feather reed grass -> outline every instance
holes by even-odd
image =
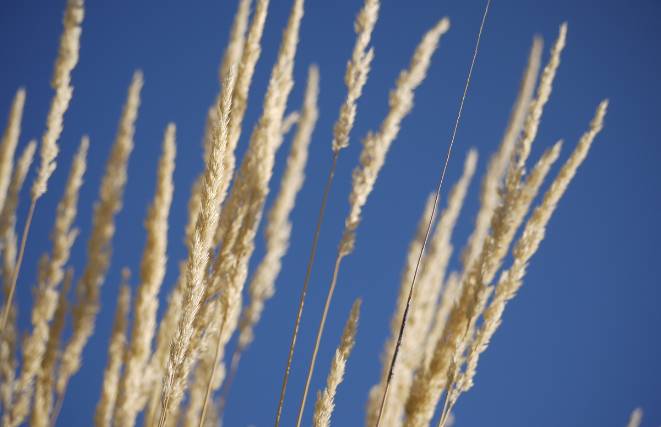
[[[0,212],[3,209],[11,179],[14,157],[20,134],[22,118],[26,94],[25,89],[20,88],[15,95],[9,115],[6,127],[1,140],[0,149]]]
[[[209,110],[208,119],[204,137],[205,157],[208,157],[209,146],[212,142],[215,123],[220,120],[217,107],[222,101],[222,87],[229,78],[231,72],[236,73],[235,82],[241,82],[242,86],[238,89],[235,83],[233,97],[244,97],[246,103],[256,64],[260,55],[259,44],[263,30],[266,8],[263,4],[259,5],[250,29],[251,41],[246,51],[246,32],[248,28],[251,0],[240,0],[239,5],[235,14],[228,42],[222,60],[219,72],[219,78],[221,89],[214,103]],[[230,118],[230,135],[224,158],[225,166],[223,170],[224,176],[221,184],[220,197],[221,205],[226,197],[235,168],[235,151],[240,136],[241,126],[245,109],[239,113],[236,108],[237,102],[233,98],[233,112]],[[214,246],[219,245],[217,239],[220,237],[217,232]],[[257,52],[253,46],[257,37]],[[236,132],[236,137],[232,138],[232,131]],[[233,120],[236,126],[232,128]]]
[[[402,417],[408,393],[414,373],[420,366],[424,353],[419,351],[419,346],[428,332],[442,287],[445,269],[452,251],[450,241],[451,235],[477,164],[477,153],[472,149],[466,157],[463,174],[450,193],[446,209],[439,216],[429,250],[421,262],[420,275],[410,316],[410,327],[402,338],[401,349],[402,356],[391,382],[392,394],[381,418],[385,425],[397,425]],[[402,278],[396,311],[391,321],[391,334],[384,349],[383,358],[384,362],[390,360],[397,344],[401,318],[406,304],[407,294],[425,233],[434,198],[429,199],[414,240],[411,245],[404,274]],[[388,380],[388,366],[384,363],[380,383],[372,388],[368,405],[367,425],[375,425],[379,414],[382,392]],[[425,296],[418,299],[416,296]]]
[[[218,106],[227,101],[227,110],[224,117],[222,111],[216,112],[216,122],[226,121],[225,130],[221,175],[217,183],[220,187],[216,200],[218,207],[224,201],[235,166],[235,159],[234,152],[241,133],[241,126],[247,105],[248,94],[255,66],[261,53],[261,40],[268,7],[268,0],[258,0],[255,12],[247,36],[245,33],[248,17],[250,2],[242,1],[235,17],[228,47],[224,56],[221,68],[221,76],[224,80],[221,94],[218,99]],[[214,223],[214,233],[213,240],[208,246],[208,251],[220,242],[222,235],[222,224],[216,216]],[[218,128],[216,124],[213,128],[215,134],[211,144],[206,143],[207,148],[218,140]],[[188,366],[185,370],[186,375],[194,361],[189,357]],[[197,317],[198,307],[191,318]],[[228,82],[231,82],[231,87],[228,91]],[[209,163],[207,154],[207,170]],[[231,116],[229,112],[230,106],[232,111]],[[161,418],[168,415],[162,414]],[[177,314],[173,310],[172,315]],[[191,341],[193,336],[191,330]]]
[[[0,387],[0,400],[4,411],[3,424],[9,421],[9,413],[13,403],[16,371],[16,348],[17,328],[15,323],[16,307],[14,303],[9,300],[10,285],[16,260],[16,234],[15,230],[16,212],[19,200],[19,196],[36,151],[36,141],[31,141],[23,150],[16,164],[8,190],[4,206],[0,215],[0,241],[3,247],[2,256],[2,270],[4,303],[8,312],[8,322],[4,331],[0,335]]]
[[[340,344],[335,353],[327,379],[326,386],[323,391],[318,392],[313,419],[313,427],[329,427],[333,410],[335,405],[334,400],[338,388],[343,380],[345,373],[347,361],[355,344],[355,339],[357,331],[357,326],[359,319],[361,300],[357,299],[354,303],[341,338]]]
[[[540,38],[534,37],[526,67],[524,71],[517,96],[511,112],[509,120],[498,150],[491,158],[485,175],[482,181],[480,196],[480,208],[476,217],[474,229],[462,254],[463,266],[468,267],[480,253],[490,227],[491,219],[499,201],[498,188],[509,163],[514,148],[521,133],[525,118],[534,93],[541,63],[543,43]]]
[[[318,116],[317,102],[319,86],[319,72],[317,66],[310,66],[308,73],[308,79],[303,106],[298,122],[298,128],[293,140],[287,161],[287,165],[281,181],[279,192],[268,215],[268,221],[265,231],[267,251],[260,263],[256,268],[248,289],[250,300],[249,305],[243,310],[239,326],[238,344],[231,358],[230,372],[224,385],[224,389],[220,404],[221,412],[229,389],[237,370],[241,355],[254,339],[254,328],[259,321],[265,304],[275,292],[275,283],[281,268],[282,259],[288,248],[292,225],[290,219],[290,214],[294,207],[297,195],[303,184],[305,177],[305,167],[307,162],[309,145]],[[283,134],[288,130],[286,121],[283,125]]]
[[[204,136],[204,162],[209,157],[217,124],[220,120],[218,113],[218,107],[222,102],[223,89],[232,72],[235,81],[237,73],[241,74],[254,68],[255,61],[241,67],[241,61],[244,55],[244,48],[249,20],[251,0],[241,0],[233,20],[229,41],[222,58],[219,74],[221,88],[214,105],[209,108]],[[170,296],[166,313],[160,325],[156,343],[157,347],[150,359],[148,372],[151,378],[146,388],[152,389],[147,417],[149,422],[155,415],[158,410],[157,401],[161,391],[161,385],[158,381],[162,375],[168,350],[180,315],[185,273],[185,268],[181,268],[175,289]],[[191,252],[192,240],[201,201],[201,190],[204,178],[203,171],[194,182],[189,200],[188,218],[185,241],[188,251]],[[221,205],[224,200],[232,173],[224,172],[234,168],[233,150],[230,143],[230,148],[226,148],[224,159],[225,164],[221,194],[218,199]],[[264,22],[259,17],[252,23],[251,32],[261,34]],[[217,246],[219,237],[217,228],[213,246]],[[261,7],[260,14],[267,10]],[[228,119],[233,120],[234,115]]]
[[[16,163],[7,192],[4,205],[0,215],[0,240],[2,241],[4,262],[3,269],[3,277],[5,296],[9,294],[9,285],[11,282],[12,271],[15,264],[15,257],[16,251],[15,244],[16,237],[15,233],[16,217],[20,193],[22,189],[36,152],[36,141],[30,141],[21,153]],[[9,250],[10,241],[13,241],[14,250]],[[5,305],[12,302],[5,298]]]
[[[109,427],[113,424],[115,404],[118,398],[119,384],[121,376],[121,370],[126,349],[128,316],[130,308],[130,286],[129,288],[130,272],[127,268],[122,271],[122,282],[111,335],[108,347],[108,357],[104,374],[101,396],[96,408],[95,419],[95,427]]]
[[[245,25],[242,20],[246,20],[250,4],[240,5],[235,21],[232,37],[225,56],[222,67],[222,73],[226,81],[228,76],[227,71],[236,63],[237,56],[231,55],[233,49],[232,44],[243,42],[240,59],[236,68],[235,84],[232,96],[232,113],[229,119],[229,133],[227,147],[225,155],[224,175],[221,184],[220,202],[225,200],[230,184],[235,172],[236,163],[235,150],[241,136],[245,114],[247,109],[249,93],[256,65],[261,55],[261,43],[270,0],[256,0],[255,10],[246,35],[242,33],[243,37],[239,37],[239,29]],[[222,234],[222,229],[218,228],[215,233],[214,246],[219,245]]]
[[[551,57],[542,75],[535,99],[531,103],[521,136],[512,154],[501,196],[501,202],[494,212],[491,222],[491,234],[487,236],[481,252],[464,275],[461,294],[457,303],[450,313],[446,328],[437,343],[429,364],[416,375],[406,407],[406,426],[426,425],[431,418],[441,393],[454,379],[452,373],[460,363],[459,359],[463,354],[467,344],[466,340],[493,288],[489,284],[500,267],[514,236],[551,165],[557,156],[558,145],[544,154],[528,178],[524,179],[525,163],[538,128],[544,106],[548,100],[555,74],[559,64],[560,55],[565,42],[566,28],[564,24],[551,52]]]
[[[84,135],[77,153],[73,161],[65,187],[65,191],[58,205],[51,238],[53,245],[51,256],[44,255],[43,259],[44,265],[40,272],[39,283],[35,294],[36,296],[32,311],[32,333],[23,342],[23,363],[22,368],[15,391],[15,401],[12,407],[10,424],[20,424],[28,414],[33,388],[33,380],[38,373],[46,351],[49,334],[49,324],[55,314],[58,298],[58,286],[64,277],[64,267],[69,260],[70,253],[79,231],[72,228],[76,218],[79,193],[87,165],[87,153],[89,145],[89,139]]]
[[[56,167],[56,160],[59,150],[57,142],[63,129],[63,118],[72,97],[73,91],[71,84],[71,73],[78,61],[80,44],[81,26],[84,15],[84,5],[83,0],[68,0],[63,22],[64,27],[60,42],[59,51],[51,84],[55,92],[47,118],[46,129],[40,145],[40,165],[34,182],[31,189],[31,200],[22,235],[16,266],[13,270],[9,294],[7,300],[11,304],[14,293],[24,254],[26,244],[37,201],[47,190],[48,181]],[[0,320],[0,334],[4,330],[7,319],[10,304],[5,304],[5,309]]]
[[[73,278],[73,270],[69,269],[65,271],[61,289],[58,296],[57,306],[51,323],[49,327],[49,334],[46,349],[36,381],[32,413],[30,419],[30,425],[36,427],[45,427],[51,425],[50,421],[51,413],[53,406],[53,390],[55,382],[55,375],[54,370],[60,354],[59,350],[62,332],[65,325],[67,311],[69,307],[67,297]]]
[[[130,304],[129,275],[124,273],[108,348],[108,357],[94,423],[101,426],[134,426],[144,410],[144,425],[200,427],[219,424],[240,359],[254,339],[254,331],[268,300],[273,296],[293,226],[290,217],[305,177],[309,146],[318,116],[318,69],[310,67],[302,110],[287,113],[305,1],[294,0],[264,97],[261,114],[250,135],[249,144],[238,169],[235,152],[242,134],[252,82],[261,51],[269,0],[257,0],[251,17],[252,0],[239,0],[219,71],[220,91],[208,113],[203,143],[204,169],[191,187],[184,241],[188,256],[180,262],[179,278],[172,283],[164,316],[157,322],[158,297],[168,265],[168,235],[176,153],[174,124],[167,125],[157,170],[156,189],[145,220],[146,238],[133,308]],[[436,191],[430,195],[407,254],[388,338],[383,348],[381,373],[368,398],[366,425],[428,426],[441,405],[439,427],[451,425],[452,412],[461,395],[472,388],[479,363],[503,319],[505,309],[521,288],[529,263],[544,238],[552,214],[604,124],[608,101],[600,103],[587,130],[544,193],[537,197],[560,154],[561,141],[549,147],[534,163],[529,160],[565,44],[567,24],[562,24],[540,78],[542,41],[534,38],[516,99],[498,149],[489,162],[479,190],[480,206],[456,271],[449,268],[454,249],[452,236],[477,165],[477,152],[469,150],[461,176],[448,195],[444,212],[436,214],[491,2],[487,1]],[[116,215],[121,211],[143,82],[140,71],[134,74],[94,207],[86,263],[77,282],[70,337],[61,345],[69,311],[68,293],[74,278],[70,255],[78,233],[76,226],[78,198],[87,165],[88,138],[83,136],[54,216],[51,251],[39,258],[34,299],[29,310],[31,323],[23,341],[18,343],[17,306],[13,299],[34,211],[55,169],[65,113],[72,98],[71,73],[77,62],[83,16],[83,0],[68,0],[52,85],[55,91],[40,148],[40,158],[20,241],[15,233],[19,196],[36,151],[36,142],[29,142],[16,160],[26,90],[16,91],[0,146],[0,264],[4,293],[0,327],[0,401],[3,425],[15,427],[27,420],[36,427],[55,426],[71,378],[81,368],[83,351],[95,329],[102,287],[110,267]],[[354,170],[347,213],[297,415],[297,426],[302,425],[305,405],[342,261],[353,251],[363,211],[403,120],[412,110],[415,90],[424,80],[440,40],[450,26],[444,17],[425,34],[389,95],[389,109],[378,129],[365,135],[359,161]],[[274,422],[279,425],[304,306],[326,208],[340,152],[348,147],[361,96],[374,58],[371,39],[380,10],[380,0],[365,0],[355,22],[356,41],[344,77],[347,92],[333,128],[331,158],[299,300]],[[317,396],[312,425],[330,426],[338,387],[345,377],[346,364],[355,344],[360,298],[353,305],[323,389]],[[297,126],[278,193],[274,198],[264,226],[266,254],[253,271],[248,270],[269,193],[278,150],[292,126]],[[639,426],[642,412],[634,410],[628,425]],[[225,353],[234,334],[237,344],[227,361]],[[248,304],[243,306],[243,292],[249,277]]]
[[[321,227],[340,151],[348,145],[350,132],[353,126],[357,109],[356,103],[361,94],[367,78],[374,53],[373,49],[369,48],[372,32],[377,21],[380,4],[379,0],[366,0],[356,19],[354,25],[356,40],[351,58],[348,62],[344,78],[347,89],[347,94],[334,127],[334,134],[332,144],[332,160],[324,190],[317,219],[303,285],[301,291],[299,302],[282,383],[275,421],[275,427],[279,426],[298,333],[309,282],[318,244]]]
[[[205,290],[204,276],[220,212],[220,184],[223,179],[224,159],[228,138],[228,126],[235,80],[234,72],[224,83],[222,101],[218,106],[220,120],[215,126],[213,139],[206,162],[203,184],[201,188],[200,207],[196,220],[185,270],[185,285],[183,290],[181,311],[175,333],[171,342],[169,355],[161,393],[161,411],[158,427],[165,427],[172,400],[175,404],[177,408],[185,387],[185,381],[191,368],[192,360],[190,345],[194,332],[193,323],[200,309]]]
[[[445,414],[451,410],[461,393],[470,389],[472,385],[480,355],[487,347],[492,337],[502,320],[502,316],[508,301],[514,297],[522,285],[528,263],[538,248],[545,235],[546,227],[559,201],[576,172],[586,156],[595,137],[602,130],[608,102],[604,100],[599,106],[587,132],[583,135],[574,151],[561,169],[558,175],[545,194],[541,203],[533,212],[523,230],[522,235],[513,248],[514,260],[511,267],[503,273],[495,287],[494,297],[484,311],[482,325],[476,335],[466,357],[466,368],[464,372],[455,372],[452,376],[455,380],[455,388],[449,387]],[[556,144],[550,152],[549,158],[557,158],[560,145]]]
[[[134,145],[133,141],[143,80],[142,73],[137,71],[133,76],[119,123],[119,127],[100,187],[98,199],[94,207],[91,235],[88,242],[87,253],[87,263],[77,284],[77,300],[73,310],[73,332],[64,349],[57,379],[56,388],[58,402],[54,414],[55,419],[63,401],[69,380],[80,368],[82,352],[93,332],[97,314],[99,310],[100,289],[104,281],[110,263],[112,251],[112,240],[115,233],[115,217],[122,207],[123,192],[127,181],[127,171],[128,161]]]
[[[216,378],[215,373],[223,354],[225,346],[237,327],[241,306],[241,295],[247,276],[248,263],[254,248],[254,240],[263,211],[275,160],[275,155],[282,142],[282,131],[287,101],[293,85],[293,67],[299,39],[300,26],[304,11],[303,0],[294,0],[282,38],[278,56],[274,65],[264,99],[262,114],[252,133],[249,146],[220,219],[221,239],[222,245],[214,262],[213,275],[204,300],[210,301],[215,294],[220,294],[218,300],[204,307],[198,319],[198,330],[210,324],[210,312],[217,321],[218,332],[210,349],[213,353],[212,369],[209,375],[201,413],[200,426],[204,421],[206,409],[211,394],[220,387],[220,378]]]
[[[300,425],[319,347],[337,280],[342,260],[353,251],[355,243],[355,234],[361,218],[362,211],[373,188],[379,173],[384,163],[389,147],[396,137],[403,119],[412,109],[415,89],[421,84],[425,77],[433,54],[437,48],[440,38],[449,28],[449,22],[448,18],[442,18],[432,29],[427,32],[416,49],[408,69],[401,72],[395,88],[391,93],[389,104],[390,108],[377,133],[369,133],[363,141],[363,149],[360,156],[360,165],[354,170],[352,190],[349,197],[350,211],[345,221],[345,227],[339,246],[332,278],[318,330],[314,348],[309,366],[299,412],[298,425]]]
[[[479,29],[475,46],[466,81],[448,146],[447,152],[435,194],[435,199],[422,246],[420,251],[409,291],[405,308],[402,318],[397,344],[393,353],[389,369],[389,378],[385,385],[378,415],[376,425],[378,427],[382,416],[385,404],[387,400],[389,387],[397,360],[399,349],[407,322],[407,318],[415,286],[415,282],[420,262],[424,254],[427,241],[429,237],[439,199],[444,182],[445,176],[460,122],[472,75],[475,65],[479,49],[481,38],[491,2],[491,0],[487,0]]]
[[[151,343],[155,332],[158,303],[158,293],[165,275],[167,260],[167,247],[168,217],[174,189],[173,178],[176,151],[175,140],[176,126],[170,122],[165,132],[161,157],[159,161],[156,192],[145,223],[147,237],[140,272],[140,285],[137,291],[134,316],[131,332],[131,339],[127,349],[127,357],[123,374],[119,388],[120,392],[115,413],[116,424],[124,426],[133,426],[139,408],[138,404],[143,386],[143,373],[151,351]]]

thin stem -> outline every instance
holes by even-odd
[[[219,364],[222,334],[226,321],[226,317],[227,316],[223,315],[222,322],[218,332],[214,356],[212,369],[208,379],[206,392],[204,401],[200,417],[198,427],[203,427],[210,398],[213,381],[217,368],[218,363]]]
[[[169,406],[169,402],[170,398],[167,394],[164,399],[162,401],[162,406],[161,413],[159,418],[158,427],[164,427],[167,421],[168,412]]]
[[[336,259],[331,282],[328,292],[324,308],[318,329],[314,348],[308,369],[305,386],[299,409],[296,427],[300,427],[304,410],[305,404],[311,381],[321,340],[331,301],[337,282],[340,265],[344,255],[339,251]]]
[[[327,179],[317,220],[316,227],[311,248],[304,281],[300,296],[297,314],[290,344],[288,358],[284,374],[275,422],[275,427],[279,426],[281,417],[288,380],[290,372],[298,333],[311,273],[312,267],[316,254],[321,227],[336,167],[339,154],[339,150],[333,152],[332,162]]]
[[[32,198],[22,235],[18,258],[12,272],[11,281],[9,292],[2,315],[2,322],[0,327],[0,331],[4,334],[6,325],[8,320],[9,313],[16,287],[19,273],[23,260],[27,239],[31,225],[33,216],[36,206],[37,198]]]
[[[453,407],[454,406],[452,402],[450,402],[449,395],[451,388],[448,388],[448,390],[439,422],[438,427],[445,427],[446,424],[448,419],[449,414]]]
[[[435,195],[434,203],[426,231],[424,241],[419,254],[410,287],[405,308],[402,319],[396,346],[390,364],[388,378],[384,390],[376,423],[376,427],[379,427],[388,394],[404,332],[408,318],[408,314],[413,296],[418,271],[428,240],[435,215],[450,158],[460,122],[472,75],[476,61],[480,43],[488,12],[490,6],[491,0],[487,0],[478,34],[462,97],[460,103],[441,174],[437,187]]]

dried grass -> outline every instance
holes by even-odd
[[[269,0],[257,0],[251,17],[251,0],[240,0],[220,68],[221,90],[209,112],[204,139],[204,170],[191,189],[184,240],[188,254],[172,287],[164,316],[157,322],[159,296],[168,267],[168,232],[172,223],[169,213],[174,191],[175,125],[166,127],[154,196],[145,221],[146,237],[133,311],[127,275],[120,290],[95,424],[101,426],[133,426],[143,413],[145,426],[218,426],[240,357],[250,346],[266,303],[273,295],[292,232],[291,214],[304,181],[309,148],[318,114],[318,69],[311,66],[302,110],[286,114],[294,80],[294,68],[304,7],[303,0],[294,0],[258,119],[238,171],[235,152],[241,137],[253,77],[260,55]],[[537,85],[542,53],[541,39],[534,39],[518,94],[498,150],[489,161],[480,189],[480,206],[457,271],[450,270],[454,248],[452,235],[477,166],[477,152],[469,150],[462,174],[447,198],[445,211],[435,219],[438,192],[429,197],[406,258],[388,339],[384,345],[381,375],[369,394],[366,425],[428,426],[441,404],[439,427],[450,425],[452,411],[460,396],[473,387],[480,360],[501,323],[506,307],[522,286],[529,263],[544,238],[552,214],[604,124],[608,101],[600,103],[589,127],[542,196],[537,197],[560,154],[561,142],[549,147],[533,165],[529,159],[560,62],[568,28],[563,24]],[[30,194],[30,204],[20,242],[15,231],[20,194],[36,150],[36,142],[28,143],[16,160],[26,90],[17,90],[0,146],[0,263],[4,291],[0,348],[0,400],[3,426],[17,426],[27,420],[36,427],[55,426],[71,377],[81,368],[83,352],[95,328],[101,304],[99,292],[110,268],[116,216],[121,208],[143,81],[140,71],[134,74],[94,209],[85,263],[76,286],[76,303],[69,312],[68,294],[73,278],[70,256],[76,235],[78,197],[87,165],[88,138],[84,137],[75,156],[54,217],[51,251],[41,257],[31,314],[31,329],[19,345],[14,293],[35,207],[56,167],[63,117],[72,98],[71,73],[77,62],[83,15],[83,0],[68,0],[52,86],[55,91],[40,148],[40,162]],[[424,80],[442,35],[449,29],[449,21],[443,17],[423,37],[390,94],[388,112],[377,130],[367,134],[354,172],[346,218],[298,412],[297,425],[303,424],[305,404],[342,260],[353,252],[363,211],[403,120],[412,110],[415,91]],[[379,0],[365,0],[355,22],[356,41],[344,76],[347,92],[333,129],[331,166],[322,198],[291,339],[275,421],[279,425],[310,276],[339,155],[349,144],[358,106],[374,57],[371,39],[380,8]],[[360,302],[356,300],[332,361],[324,390],[318,394],[312,425],[330,426],[337,390],[345,375],[347,361],[355,344]],[[245,308],[242,300],[256,237],[270,190],[278,150],[292,126],[297,127],[280,186],[267,217],[265,255],[252,273]],[[226,348],[235,334],[237,343],[222,396],[216,393],[225,380]],[[467,82],[438,191],[442,185],[466,96]],[[60,342],[70,313],[73,327],[65,345]],[[638,427],[643,412],[634,410],[628,426]],[[476,48],[468,80],[475,64]]]

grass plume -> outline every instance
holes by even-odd
[[[247,348],[254,339],[254,327],[259,322],[265,303],[275,293],[275,283],[281,268],[282,259],[288,248],[292,226],[289,216],[295,204],[297,194],[303,185],[308,154],[308,149],[318,115],[317,99],[319,87],[319,72],[316,66],[309,67],[307,87],[296,134],[294,137],[287,161],[287,166],[281,181],[279,192],[268,215],[268,220],[265,231],[267,251],[254,273],[248,289],[250,300],[249,304],[244,308],[239,325],[238,343],[231,358],[230,372],[224,387],[228,390],[237,369],[242,352]],[[287,130],[284,123],[283,133]],[[224,395],[221,404],[226,400]]]
[[[95,427],[110,427],[113,423],[113,414],[118,396],[122,365],[126,348],[128,319],[127,318],[130,308],[130,289],[129,285],[130,275],[130,271],[126,268],[122,273],[122,283],[118,300],[108,351],[107,362],[104,374],[101,396],[96,408],[95,419]]]
[[[20,134],[22,118],[26,94],[25,90],[21,87],[17,92],[14,98],[4,133],[3,133],[0,145],[0,211],[2,211],[5,202],[13,168],[14,157]]]
[[[145,222],[147,237],[140,270],[140,284],[137,291],[134,316],[123,376],[121,377],[120,390],[115,417],[117,424],[128,427],[134,425],[139,407],[138,403],[143,387],[143,377],[146,364],[151,352],[151,344],[156,328],[156,313],[158,306],[158,293],[164,278],[167,261],[167,249],[168,217],[174,189],[173,178],[176,151],[175,140],[176,126],[170,122],[165,132],[161,157],[159,161],[156,183],[156,191]]]
[[[17,386],[15,401],[12,407],[12,418],[14,423],[19,424],[28,414],[33,388],[33,382],[40,369],[47,346],[49,335],[49,324],[55,313],[58,300],[58,286],[64,277],[64,268],[69,260],[70,253],[79,231],[72,228],[76,218],[79,193],[87,165],[87,153],[89,145],[89,139],[84,136],[72,164],[68,179],[65,185],[65,191],[58,205],[55,221],[51,237],[53,244],[51,256],[44,255],[42,273],[35,294],[36,296],[32,312],[32,333],[23,342],[23,363]]]
[[[304,12],[304,0],[293,0],[264,94],[250,94],[263,86],[253,84],[262,50],[273,43],[265,29],[270,0],[239,0],[219,69],[220,89],[207,113],[201,151],[204,167],[189,189],[187,222],[182,230],[186,258],[171,260],[177,250],[171,241],[177,215],[172,215],[176,150],[174,124],[167,124],[156,170],[155,189],[144,220],[145,242],[142,255],[133,261],[140,269],[133,306],[127,273],[119,289],[114,323],[105,349],[108,357],[93,424],[107,426],[207,427],[221,424],[229,391],[241,359],[255,339],[255,331],[269,299],[274,295],[295,225],[292,214],[304,182],[313,133],[319,114],[319,70],[310,65],[303,106],[290,106]],[[460,168],[452,156],[491,1],[487,0],[437,186],[428,199],[405,258],[399,291],[382,353],[382,367],[369,394],[365,418],[367,426],[425,427],[438,417],[438,427],[450,426],[455,405],[474,385],[480,361],[502,323],[508,303],[519,293],[532,259],[546,235],[552,215],[603,127],[609,101],[600,102],[588,127],[549,185],[544,184],[559,158],[563,142],[548,145],[539,157],[531,155],[553,87],[568,33],[563,23],[542,69],[542,40],[535,36],[512,110],[496,151],[485,166],[476,213],[462,215],[478,165],[476,150],[468,150],[460,177],[445,197],[445,179],[450,167]],[[13,297],[19,275],[37,202],[53,185],[51,178],[57,165],[64,118],[73,94],[71,74],[78,60],[85,0],[68,0],[52,85],[54,92],[40,146],[34,140],[19,149],[26,89],[20,88],[14,96],[0,144],[0,276],[4,293],[0,318],[0,420],[3,426],[16,427],[27,422],[37,427],[56,426],[71,379],[82,367],[101,312],[103,284],[111,270],[113,243],[125,233],[116,233],[116,217],[122,208],[125,187],[141,177],[127,178],[143,84],[140,70],[133,75],[110,154],[102,171],[87,164],[90,140],[84,135],[74,156],[52,219],[51,248],[38,261],[32,301],[25,310]],[[379,126],[364,136],[348,197],[348,207],[334,257],[333,271],[320,318],[297,413],[297,426],[304,424],[305,406],[327,321],[335,318],[330,308],[344,258],[353,253],[360,223],[373,214],[364,210],[405,117],[413,111],[415,93],[426,78],[433,56],[449,26],[449,18],[441,18],[424,35],[389,93],[387,110]],[[359,103],[374,62],[372,38],[381,7],[380,0],[364,0],[354,22],[355,41],[343,76],[345,88],[330,140],[330,160],[299,298],[278,302],[296,311],[275,415],[275,427],[281,424],[290,373],[324,217],[340,155],[350,145]],[[342,381],[353,381],[345,366],[354,348],[361,298],[356,298],[337,348],[332,348],[330,371],[316,401],[310,424],[329,427],[340,402],[336,394]],[[79,229],[88,225],[78,218],[79,196],[86,173],[102,174],[81,267],[72,253]],[[472,226],[461,254],[455,255],[454,229],[463,232],[462,216]],[[262,98],[261,112],[247,135],[248,98]],[[24,207],[21,192],[37,149],[40,160]],[[293,127],[297,128],[280,172],[278,151]],[[251,264],[261,226],[265,239],[263,259]],[[75,269],[79,272],[73,305],[68,302]],[[278,193],[271,194],[272,178],[282,172]],[[629,424],[637,427],[642,414],[635,410]],[[19,311],[30,321],[23,332]],[[179,274],[168,284],[171,270],[178,266]],[[376,213],[389,216],[389,208]]]
[[[115,217],[122,207],[123,192],[127,181],[127,168],[129,158],[134,146],[134,133],[143,82],[142,72],[134,73],[119,123],[119,127],[100,187],[98,199],[94,207],[91,235],[88,242],[87,253],[87,263],[77,284],[77,300],[73,310],[73,332],[66,345],[63,352],[56,385],[58,400],[63,401],[69,380],[80,368],[83,350],[93,332],[97,314],[99,310],[100,288],[104,282],[110,263],[112,251],[112,240],[115,233]],[[60,407],[61,402],[55,406]]]
[[[365,0],[364,4],[355,20],[354,27],[356,34],[356,40],[351,58],[347,65],[345,76],[345,84],[347,88],[347,94],[334,127],[334,134],[332,144],[332,161],[323,193],[306,270],[304,281],[301,291],[286,364],[284,372],[274,426],[278,427],[280,422],[299,329],[309,282],[318,244],[321,227],[335,171],[340,150],[348,146],[350,132],[353,127],[357,108],[356,103],[361,94],[367,78],[374,53],[369,47],[373,30],[377,20],[380,4],[379,0]]]
[[[355,344],[355,339],[357,331],[357,326],[359,319],[361,300],[357,299],[354,303],[342,335],[340,344],[335,353],[326,382],[326,386],[322,391],[318,392],[313,419],[313,427],[329,427],[334,405],[334,398],[337,392],[338,387],[343,380],[346,369],[346,364]]]
[[[84,15],[84,5],[83,0],[68,0],[63,22],[64,26],[51,84],[55,92],[48,115],[46,125],[46,130],[42,138],[40,148],[40,165],[31,189],[31,201],[24,227],[15,268],[13,270],[9,294],[0,321],[0,334],[4,331],[10,306],[15,290],[34,213],[37,201],[47,190],[48,181],[56,167],[56,161],[59,151],[57,142],[63,129],[63,118],[72,97],[73,91],[71,84],[71,73],[78,61],[80,44],[81,26]]]

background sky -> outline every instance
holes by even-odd
[[[661,85],[658,80],[661,4],[655,1],[494,0],[448,175],[450,185],[459,175],[468,148],[480,150],[479,175],[502,136],[534,33],[545,37],[545,57],[562,21],[569,23],[568,43],[531,159],[559,138],[566,139],[562,160],[572,150],[602,97],[611,100],[606,126],[555,213],[544,241],[533,260],[522,291],[506,309],[503,324],[481,360],[474,388],[462,397],[456,409],[458,426],[624,426],[633,407],[645,409],[644,427],[661,425],[661,295],[659,273],[661,154],[659,132]],[[80,372],[72,380],[59,422],[61,426],[90,426],[99,393],[121,268],[128,265],[137,274],[144,241],[143,220],[153,193],[156,165],[166,122],[176,121],[178,145],[175,194],[171,215],[169,263],[163,296],[176,280],[178,261],[186,256],[182,240],[190,184],[201,168],[201,142],[206,111],[218,91],[217,71],[236,6],[236,0],[158,1],[88,1],[80,61],[73,75],[74,97],[65,120],[58,168],[36,213],[17,294],[23,331],[27,326],[38,256],[51,248],[48,239],[55,208],[73,155],[83,132],[90,135],[89,169],[82,189],[78,223],[82,231],[71,256],[78,273],[84,264],[92,208],[133,70],[143,69],[145,82],[123,211],[118,215],[112,266],[102,290],[102,308]],[[384,0],[372,41],[377,55],[359,107],[350,147],[341,154],[307,301],[284,412],[284,426],[293,424],[346,210],[351,172],[357,161],[362,136],[379,124],[387,108],[387,94],[423,33],[445,14],[453,22],[417,95],[413,112],[406,118],[364,212],[355,252],[345,260],[319,357],[311,392],[321,389],[352,301],[359,296],[364,300],[357,340],[333,417],[336,426],[362,425],[368,389],[379,379],[381,349],[387,335],[407,249],[426,197],[435,185],[467,71],[484,1]],[[296,85],[290,97],[289,110],[300,108],[308,65],[316,62],[321,70],[320,117],[312,142],[306,181],[294,210],[292,242],[273,297],[256,331],[256,340],[244,357],[225,412],[225,426],[270,425],[273,421],[292,325],[324,179],[329,166],[332,127],[345,94],[343,73],[354,42],[353,20],[362,2],[307,0],[295,70]],[[0,115],[3,125],[17,87],[26,86],[27,96],[20,147],[42,134],[51,94],[49,83],[58,44],[65,1],[7,0],[0,2]],[[272,0],[244,129],[247,136],[261,109],[261,100],[292,1]],[[459,248],[469,234],[477,208],[478,180],[474,181],[453,240]],[[272,187],[277,187],[288,145],[279,154]],[[252,265],[262,257],[263,241],[260,233]],[[24,197],[17,226],[22,227],[27,203]],[[311,393],[305,419],[310,422],[314,397]]]

